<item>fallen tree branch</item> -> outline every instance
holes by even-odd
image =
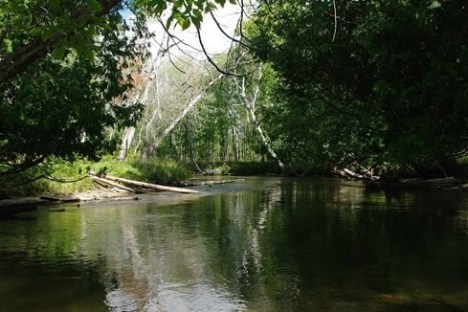
[[[375,182],[381,179],[379,178],[381,177],[373,175],[370,171],[369,171],[363,167],[360,169],[364,171],[363,173],[353,171],[347,168],[345,168],[341,169],[335,166],[331,171],[335,174],[342,177],[349,179],[365,180],[368,181]]]
[[[105,184],[109,186],[115,187],[126,191],[134,193],[138,193],[137,191],[131,188],[120,184],[112,181],[108,179],[92,175],[90,175],[90,178],[97,182]]]
[[[130,185],[161,191],[168,191],[182,193],[198,193],[198,191],[194,190],[181,188],[177,187],[173,187],[160,185],[143,182],[128,179],[105,175],[104,179],[113,181]],[[95,176],[95,174],[91,172],[91,175]],[[100,177],[101,179],[104,177]]]
[[[40,196],[40,199],[42,199],[53,202],[79,202],[80,200],[79,198],[72,196],[61,196],[59,195],[53,196],[43,195],[45,196]]]
[[[208,186],[224,184],[233,183],[240,181],[244,181],[244,179],[233,179],[231,180],[217,180],[203,181],[197,182],[193,181],[193,182],[186,181],[185,185],[188,186]]]

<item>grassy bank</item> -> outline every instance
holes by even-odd
[[[151,183],[167,185],[178,185],[180,182],[189,178],[191,174],[190,168],[186,166],[169,161],[163,161],[156,159],[143,160],[129,159],[121,161],[110,157],[106,157],[98,162],[93,162],[81,159],[70,162],[59,160],[52,160],[38,167],[29,170],[21,174],[10,178],[0,184],[0,197],[13,196],[29,196],[49,193],[50,194],[70,194],[92,190],[97,186],[87,177],[89,172],[103,173],[120,177]]]
[[[108,156],[97,162],[80,159],[70,162],[56,159],[29,170],[6,181],[0,182],[0,197],[17,196],[30,196],[44,194],[71,194],[93,190],[98,187],[88,177],[89,172],[106,174],[150,183],[179,186],[183,180],[187,180],[194,172],[194,165],[177,163],[173,161],[154,159],[143,160],[130,158],[122,161],[118,160],[114,157]],[[284,172],[278,167],[277,163],[267,162],[222,162],[224,163],[199,164],[207,173],[214,175],[255,175],[288,174],[288,171]],[[298,173],[311,173],[310,167],[296,169]],[[316,173],[315,167],[311,172]]]

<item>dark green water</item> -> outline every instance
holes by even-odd
[[[468,311],[468,194],[454,191],[436,192],[409,192],[367,191],[358,185],[330,179],[272,179],[252,179],[224,186],[200,188],[201,196],[144,197],[141,202],[112,202],[77,206],[45,207],[16,219],[0,221],[0,311],[296,311]],[[64,207],[62,212],[50,211]]]

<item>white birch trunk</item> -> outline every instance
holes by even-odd
[[[262,142],[268,153],[272,158],[276,160],[280,168],[284,171],[284,164],[279,158],[271,146],[269,140],[267,136],[263,131],[260,124],[256,118],[255,107],[258,97],[260,90],[258,83],[255,88],[252,100],[248,100],[245,90],[245,79],[243,78],[242,82],[242,86],[237,85],[241,88],[240,97],[242,102],[246,108],[250,118],[255,130],[258,134]]]
[[[123,132],[120,146],[118,155],[118,159],[122,160],[126,159],[128,152],[135,135],[136,128],[133,126],[129,127],[126,127]],[[144,104],[147,103],[151,86],[151,82],[156,75],[156,70],[153,62],[151,62],[148,69],[150,73],[149,81],[147,81],[142,90],[137,92],[133,101],[134,104],[139,102]]]
[[[119,160],[123,160],[126,159],[130,145],[134,137],[135,133],[135,127],[129,127],[125,128],[123,133],[119,150],[118,157]]]
[[[153,147],[155,150],[163,140],[178,124],[196,105],[204,96],[208,90],[212,85],[223,77],[223,74],[220,74],[207,85],[206,87],[202,89],[200,93],[196,95],[173,121],[163,131],[155,141]]]

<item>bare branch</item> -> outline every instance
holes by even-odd
[[[249,48],[249,46],[242,41],[233,37],[226,33],[226,32],[220,24],[212,12],[210,12],[210,14],[213,20],[217,26],[218,28],[223,34],[225,36],[232,41],[237,43],[245,47]]]
[[[211,58],[206,50],[201,37],[200,30],[197,28],[198,39],[201,47],[202,47],[203,52],[207,59],[209,63],[215,67],[217,71],[227,76],[233,76],[240,77],[236,75],[221,69]]]
[[[336,0],[333,0],[334,17],[334,31],[332,39],[332,42],[334,42],[336,36],[337,30],[337,13]]]

